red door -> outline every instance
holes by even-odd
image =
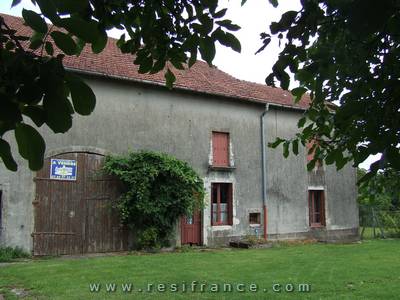
[[[193,215],[184,217],[181,218],[181,244],[188,244],[192,245],[193,244],[200,245],[201,243],[201,216],[200,212],[195,212]]]

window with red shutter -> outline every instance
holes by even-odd
[[[232,183],[212,183],[211,190],[212,188],[211,199],[211,222],[213,226],[222,225],[232,225]]]
[[[213,166],[224,166],[228,167],[229,165],[229,133],[219,132],[212,132],[213,160]]]
[[[325,222],[325,206],[324,191],[322,190],[309,190],[309,225],[312,227],[321,227],[326,225]]]

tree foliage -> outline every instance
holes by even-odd
[[[118,40],[117,45],[122,52],[135,55],[133,63],[139,66],[139,73],[156,73],[164,70],[167,87],[172,87],[175,78],[171,68],[182,69],[195,63],[198,51],[205,61],[210,64],[214,58],[216,42],[240,52],[241,48],[239,41],[230,32],[241,28],[224,17],[227,9],[218,9],[218,0],[201,1],[197,0],[125,1],[75,0],[30,0],[39,7],[40,13],[24,9],[22,15],[26,25],[33,30],[32,36],[21,36],[0,17],[0,97],[2,101],[0,115],[0,156],[6,167],[11,170],[17,170],[17,165],[12,155],[8,141],[3,138],[6,132],[14,130],[20,154],[29,161],[29,167],[33,170],[39,170],[43,163],[43,154],[45,150],[45,142],[35,127],[41,127],[44,123],[55,133],[65,133],[72,125],[72,117],[75,112],[82,115],[88,115],[93,111],[96,101],[95,95],[88,85],[78,77],[66,71],[63,65],[63,56],[68,55],[79,55],[87,44],[94,53],[100,53],[105,48],[107,41],[107,30],[118,29],[125,31]],[[12,5],[18,5],[21,0],[13,0]],[[35,126],[27,125],[29,118]],[[51,25],[46,23],[46,19],[51,21]]]
[[[106,172],[119,178],[125,184],[125,191],[122,195],[117,205],[122,222],[130,226],[136,234],[139,242],[139,247],[151,248],[166,244],[179,217],[191,214],[196,210],[203,207],[204,193],[203,181],[191,167],[186,163],[166,154],[147,151],[143,151],[123,156],[107,156],[104,167]]]
[[[308,92],[312,103],[298,124],[302,132],[286,143],[305,143],[312,140],[318,141],[310,151],[315,151],[314,160],[308,165],[309,169],[313,168],[317,160],[324,160],[326,164],[336,164],[338,170],[352,160],[355,167],[372,154],[383,153],[381,159],[372,164],[369,172],[362,180],[370,179],[380,169],[391,169],[400,170],[400,155],[399,151],[400,133],[400,44],[400,2],[396,0],[384,0],[380,1],[368,0],[301,0],[301,11],[289,11],[283,14],[279,22],[271,23],[269,32],[261,34],[263,45],[259,51],[263,50],[269,43],[272,36],[276,36],[284,41],[284,46],[273,68],[273,72],[266,78],[267,84],[273,85],[277,79],[283,89],[288,89],[290,82],[289,74],[293,74],[300,85],[292,90],[295,101],[299,101],[304,94]],[[286,141],[281,139],[271,146],[276,146]]]
[[[387,169],[383,172],[378,172],[375,177],[364,183],[360,185],[359,189],[358,202],[362,205],[372,206],[376,207],[380,209],[391,210],[400,210],[400,172],[392,169]],[[358,169],[358,178],[361,179],[367,173],[366,170]]]

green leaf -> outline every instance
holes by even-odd
[[[57,13],[57,9],[53,1],[54,0],[35,0],[35,1],[39,6],[42,13],[42,14],[51,20],[53,24],[58,26],[60,19],[60,18]]]
[[[60,25],[73,34],[87,42],[96,43],[101,36],[100,32],[97,27],[97,22],[93,20],[89,21],[84,20],[77,16],[73,16],[69,18],[65,18],[60,21]]]
[[[308,162],[307,166],[307,170],[309,171],[312,171],[314,169],[317,159],[312,159],[312,160]]]
[[[101,31],[97,40],[93,43],[92,44],[92,51],[97,54],[103,51],[107,44],[108,38],[107,34],[105,31]]]
[[[22,121],[22,117],[17,103],[10,101],[6,101],[6,99],[1,99],[1,100],[0,121],[1,119],[0,125],[4,122],[10,123],[14,123]]]
[[[168,69],[164,76],[165,76],[166,82],[166,86],[170,89],[172,89],[173,85],[176,80],[176,79],[175,75],[171,72],[169,68]]]
[[[336,150],[332,150],[334,151],[329,152],[325,159],[325,163],[328,165],[330,165],[334,163],[336,159],[335,157],[336,155]]]
[[[205,37],[205,38],[200,39],[200,53],[202,58],[210,65],[211,65],[216,53],[215,45],[213,40],[209,37]]]
[[[191,55],[188,63],[189,68],[193,66],[196,63],[197,59],[197,49],[193,51],[191,51]]]
[[[60,48],[65,54],[69,55],[73,55],[77,53],[77,46],[75,42],[69,35],[59,31],[55,31],[50,34],[58,48]]]
[[[283,141],[284,143],[284,140],[280,138],[276,138],[276,139],[273,143],[269,143],[268,146],[271,148],[275,148],[281,144]]]
[[[235,24],[233,24],[231,20],[224,20],[220,21],[216,21],[215,23],[231,31],[236,31],[240,29],[241,27]]]
[[[304,87],[298,87],[291,90],[292,95],[295,97],[295,103],[297,103],[301,100],[302,96],[306,93],[307,89]]]
[[[293,153],[296,155],[298,155],[299,151],[298,148],[298,142],[299,142],[297,139],[292,141],[292,145]]]
[[[166,64],[166,60],[164,59],[159,59],[159,60],[155,62],[151,70],[150,74],[154,74],[159,72],[164,69],[164,68]]]
[[[11,6],[11,8],[16,6],[22,1],[20,0],[13,0]]]
[[[138,54],[136,61],[135,59],[135,64],[139,64],[139,68],[138,71],[140,74],[144,74],[150,72],[153,66],[153,60],[151,56],[139,55]]]
[[[213,21],[207,14],[203,14],[198,17],[198,18],[202,25],[202,29],[201,32],[205,35],[206,35],[212,31],[213,27]]]
[[[45,49],[48,55],[53,56],[54,52],[53,46],[51,42],[46,42],[45,45]]]
[[[67,98],[60,96],[57,97],[53,96],[45,95],[43,102],[43,106],[46,113],[46,124],[51,128],[54,133],[64,133],[70,129],[72,125],[72,118],[71,114],[73,113],[73,109],[70,103]]]
[[[17,171],[17,165],[14,159],[13,159],[10,146],[6,140],[0,139],[0,156],[6,168],[12,171]]]
[[[23,114],[29,117],[35,124],[35,125],[39,127],[42,126],[46,119],[46,115],[45,112],[41,106],[35,106],[31,105],[29,106],[25,106],[22,111],[22,115]]]
[[[298,13],[297,11],[288,11],[283,14],[279,23],[286,28],[290,27],[295,20],[296,17]]]
[[[307,119],[306,117],[302,117],[298,122],[297,126],[299,127],[297,128],[302,128],[305,124],[307,120]]]
[[[32,35],[30,39],[29,49],[35,50],[41,47],[43,43],[43,39],[44,35],[43,33],[37,32],[35,31]]]
[[[339,170],[343,168],[347,162],[348,160],[343,156],[343,152],[338,149],[335,154],[335,162],[337,170]]]
[[[388,160],[395,169],[400,170],[400,153],[398,148],[394,147],[388,147],[390,148],[386,149],[386,156]]]
[[[273,6],[273,7],[277,7],[278,5],[278,0],[269,0],[270,4],[274,5]]]
[[[213,37],[217,40],[223,45],[231,48],[235,51],[240,53],[241,51],[241,45],[239,41],[233,34],[226,32],[222,31],[220,27],[213,32],[212,37]]]
[[[222,9],[214,14],[213,17],[216,18],[221,18],[226,14],[227,10],[227,8],[223,8],[225,9]]]
[[[367,182],[373,178],[376,174],[376,171],[370,171],[358,180],[357,185],[360,185],[362,183]]]
[[[91,88],[84,82],[78,77],[71,74],[68,74],[67,78],[66,76],[68,87],[69,87],[74,108],[76,112],[82,115],[88,115],[92,113],[95,107],[96,103],[96,97]]]
[[[15,132],[15,136],[18,146],[19,152],[23,158],[27,159],[29,163],[29,168],[34,171],[41,169],[43,165],[43,160],[45,149],[45,143],[41,135],[31,126],[23,123],[19,123],[16,127]]]
[[[289,146],[290,142],[289,141],[285,141],[283,145],[283,155],[286,159],[289,155]]]
[[[53,0],[54,3],[61,14],[69,14],[83,12],[88,6],[88,0]]]
[[[32,28],[34,30],[41,33],[46,33],[48,29],[47,25],[45,21],[40,15],[35,12],[31,10],[22,9],[22,15],[24,19],[28,26]]]

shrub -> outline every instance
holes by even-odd
[[[10,247],[0,247],[0,262],[6,262],[14,260],[12,259],[23,258],[28,258],[31,256],[21,248],[17,247],[14,248]]]
[[[116,206],[120,214],[121,221],[129,226],[135,232],[140,248],[160,247],[168,244],[170,236],[179,217],[190,214],[195,210],[203,207],[204,193],[203,181],[191,167],[186,163],[166,154],[148,151],[141,151],[136,153],[130,153],[126,156],[108,156],[105,161],[104,170],[109,174],[116,176],[123,182],[125,189]]]

